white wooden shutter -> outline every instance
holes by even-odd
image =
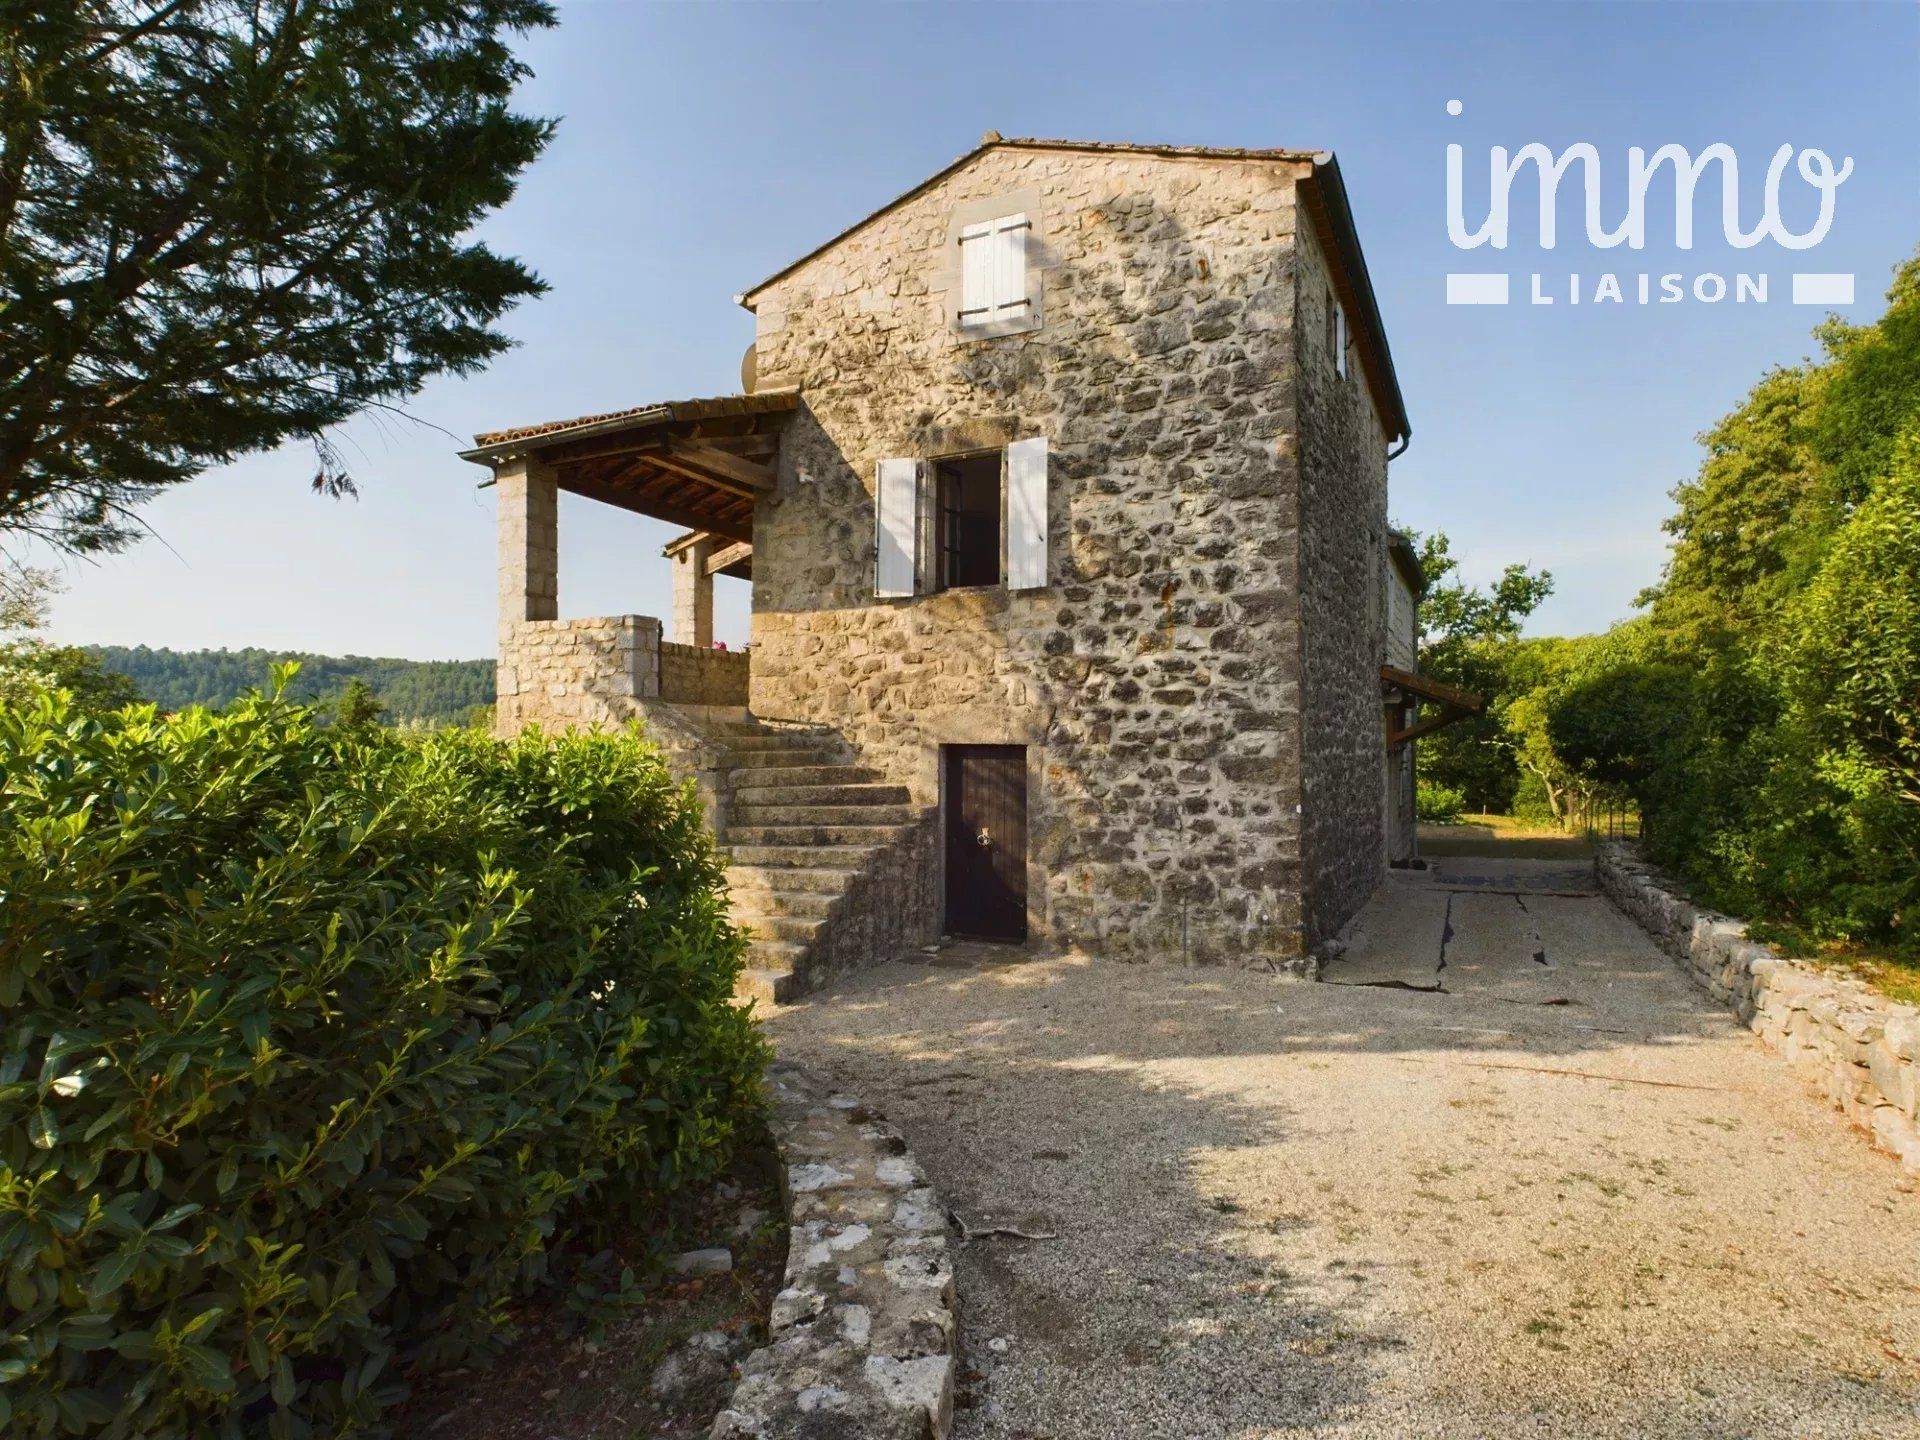
[[[914,595],[917,556],[918,504],[920,461],[904,459],[882,459],[878,465],[876,485],[875,595],[880,598],[896,598]]]
[[[990,222],[963,227],[959,241],[961,264],[961,295],[959,319],[961,326],[976,326],[990,323],[994,316],[994,300],[995,249],[994,227]]]
[[[1019,319],[1026,314],[1027,288],[1026,243],[1029,228],[1026,214],[1015,214],[995,221],[991,245],[993,260],[993,305],[992,318],[996,320]]]
[[[1016,441],[1007,446],[1005,493],[1006,583],[1009,590],[1041,588],[1047,585],[1048,439],[1041,437]]]

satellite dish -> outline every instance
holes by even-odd
[[[740,373],[742,393],[751,394],[756,391],[757,372],[756,345],[751,343],[746,349],[741,360]]]

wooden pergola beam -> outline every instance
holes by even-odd
[[[770,483],[764,488],[744,483],[716,473],[702,464],[694,462],[675,454],[651,454],[645,457],[647,463],[663,471],[671,472],[697,484],[751,501],[772,488]]]
[[[694,508],[668,500],[634,495],[632,488],[584,473],[562,471],[558,478],[559,487],[571,493],[691,529],[709,531],[733,541],[752,544],[752,527],[750,518],[743,522],[729,514]]]
[[[1380,669],[1380,678],[1385,683],[1407,691],[1419,697],[1477,714],[1485,710],[1485,701],[1481,696],[1411,672],[1384,665]]]
[[[738,542],[711,551],[707,563],[708,574],[723,573],[745,561],[751,561],[752,547],[751,543]]]
[[[1438,704],[1441,708],[1439,713],[1426,717],[1403,729],[1393,729],[1390,720],[1384,748],[1391,750],[1461,719],[1484,713],[1486,706],[1481,696],[1399,668],[1384,665],[1379,668],[1382,685],[1400,691],[1417,706],[1422,700]]]
[[[701,471],[718,475],[756,493],[770,493],[774,488],[775,477],[771,468],[711,446],[671,439],[668,443],[669,454],[679,460],[693,465]]]

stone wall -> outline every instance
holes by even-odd
[[[662,641],[658,651],[659,697],[664,701],[680,704],[745,707],[748,701],[750,655],[743,651],[726,651]]]
[[[650,617],[630,615],[559,620],[527,620],[501,626],[497,667],[496,732],[508,736],[533,723],[551,729],[615,723],[613,702],[659,695],[658,662],[661,622]]]
[[[1297,965],[1307,942],[1300,898],[1300,635],[1294,346],[1295,166],[1266,162],[995,150],[809,261],[756,296],[760,383],[804,385],[805,403],[782,439],[777,494],[756,512],[752,708],[762,716],[833,724],[922,804],[936,801],[942,743],[1009,743],[1029,746],[1029,928],[1036,937],[1122,957]],[[1049,586],[1013,594],[999,587],[877,602],[872,595],[875,466],[881,458],[939,456],[1037,434],[1050,439]],[[945,314],[950,218],[959,205],[1016,193],[1037,204],[1035,240],[1045,293],[1044,325],[1010,337],[971,341],[953,333]],[[1372,856],[1378,860],[1378,757],[1370,773]]]
[[[1299,297],[1295,315],[1299,417],[1301,631],[1303,654],[1301,729],[1303,804],[1302,855],[1307,944],[1332,937],[1373,891],[1386,861],[1382,786],[1386,768],[1379,668],[1387,649],[1387,468],[1385,438],[1355,346],[1343,378],[1327,342],[1326,309],[1333,292],[1329,267],[1312,226],[1304,226],[1297,242]]]
[[[1685,968],[1694,981],[1724,1004],[1879,1145],[1899,1157],[1906,1171],[1920,1175],[1920,1009],[1887,1000],[1847,977],[1781,956],[1767,946],[1748,939],[1744,924],[1690,905],[1622,844],[1601,844],[1597,870],[1603,890]]]
[[[747,1358],[732,1396],[707,1433],[714,1440],[943,1440],[952,1422],[955,1359],[953,1263],[946,1210],[897,1130],[850,1097],[831,1092],[792,1066],[777,1064],[769,1070],[771,1128],[780,1149],[790,1234],[783,1289],[773,1299],[768,1343]]]

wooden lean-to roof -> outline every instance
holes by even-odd
[[[518,459],[533,459],[553,470],[560,489],[735,542],[751,543],[753,508],[759,497],[772,491],[779,429],[798,404],[798,392],[790,389],[740,395],[667,402],[478,434],[462,458],[491,467]]]

